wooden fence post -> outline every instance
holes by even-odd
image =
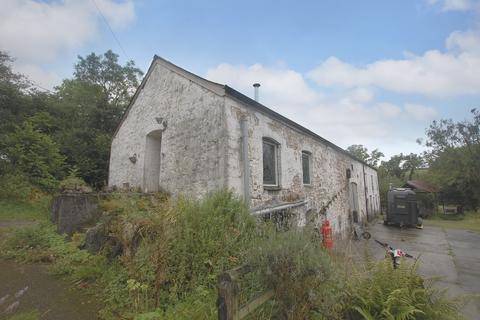
[[[218,320],[238,320],[239,294],[239,287],[237,282],[234,276],[228,272],[223,272],[218,278],[217,286],[218,288],[218,298],[217,302],[218,312]]]

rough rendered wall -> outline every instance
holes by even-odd
[[[229,135],[228,140],[228,185],[241,194],[243,186],[241,146],[241,135],[239,121],[242,115],[247,115],[248,120],[249,148],[249,157],[251,172],[250,182],[251,204],[252,209],[273,206],[280,203],[304,199],[308,200],[308,205],[296,208],[300,223],[305,222],[305,212],[311,210],[308,215],[317,213],[335,194],[339,195],[326,212],[328,217],[336,233],[345,233],[351,225],[350,183],[356,183],[358,192],[359,216],[360,220],[365,220],[367,216],[365,195],[364,172],[368,175],[375,173],[376,184],[376,171],[340,152],[301,132],[232,99],[226,98],[226,116]],[[263,136],[276,140],[280,145],[280,180],[281,190],[275,191],[265,190],[263,186],[263,165],[262,140]],[[311,186],[303,185],[302,166],[302,150],[312,153],[311,174]],[[351,178],[347,179],[346,173],[347,169],[351,169]],[[375,190],[372,194],[378,191],[378,187],[375,183]]]
[[[224,142],[221,138],[225,136],[224,113],[224,98],[219,96],[208,90],[168,69],[157,61],[151,74],[113,140],[111,151],[109,179],[109,186],[123,187],[127,182],[130,187],[144,188],[145,153],[147,134],[153,131],[165,129],[161,134],[160,179],[160,188],[175,194],[183,193],[195,197],[200,197],[209,191],[225,187]],[[135,155],[137,159],[134,164],[128,158]]]
[[[365,178],[367,187],[368,207],[370,216],[380,213],[380,198],[378,180],[377,171],[369,167],[365,166]]]

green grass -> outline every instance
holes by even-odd
[[[27,221],[38,221],[47,220],[49,213],[49,208],[50,198],[46,197],[34,201],[26,202],[0,201],[0,221],[4,222],[7,221],[14,221],[18,220]]]
[[[29,312],[24,312],[13,315],[10,317],[6,319],[8,320],[36,320],[40,319],[40,316],[38,312],[36,311],[31,311]]]
[[[445,216],[441,215],[437,215],[424,220],[424,225],[429,226],[433,226],[448,229],[461,229],[473,231],[480,232],[480,213],[468,212],[463,215],[447,215]]]

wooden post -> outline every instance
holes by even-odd
[[[217,286],[218,288],[218,298],[217,302],[218,312],[218,320],[238,320],[239,295],[239,287],[237,282],[235,278],[228,272],[223,272],[218,278]]]
[[[249,265],[244,265],[225,272],[218,276],[217,282],[218,296],[217,302],[218,316],[218,320],[241,320],[275,295],[274,294],[273,290],[266,291],[256,298],[250,301],[245,305],[241,307],[239,304],[240,296],[240,290],[239,279],[244,275],[252,271],[252,267]]]

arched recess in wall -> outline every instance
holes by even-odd
[[[161,152],[162,130],[154,130],[146,135],[146,142],[144,162],[143,192],[158,192],[160,189],[160,176],[161,156]]]

